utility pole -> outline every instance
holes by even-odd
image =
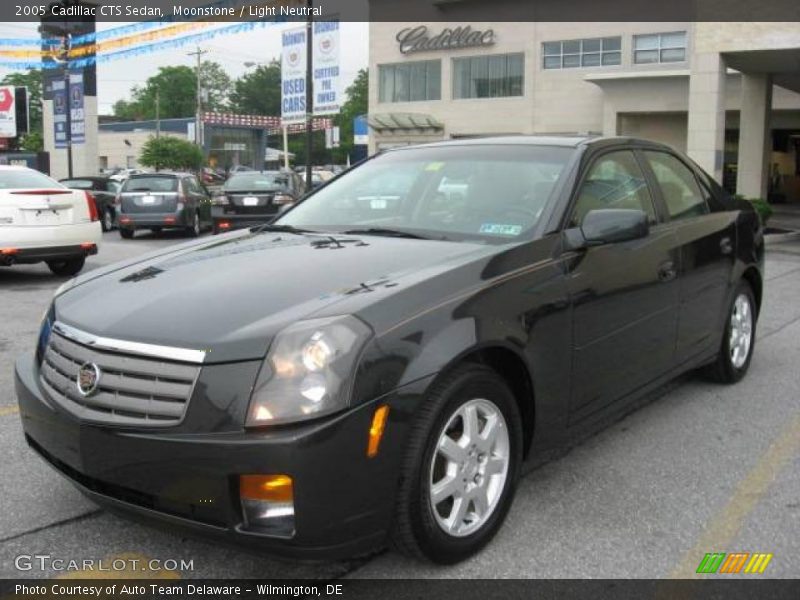
[[[72,134],[71,130],[72,124],[71,118],[72,102],[70,90],[70,73],[69,66],[71,43],[71,35],[65,32],[64,36],[63,53],[64,76],[65,112],[65,130],[67,155],[68,177],[73,178],[73,169]]]
[[[202,107],[201,106],[202,99],[201,84],[201,78],[200,74],[201,68],[202,56],[208,52],[207,50],[201,50],[199,46],[198,46],[195,52],[186,53],[189,56],[196,56],[196,109],[195,132],[195,137],[196,143],[203,148],[203,142],[201,116]]]
[[[312,164],[311,160],[312,150],[313,118],[313,105],[314,101],[313,90],[313,31],[312,0],[307,0],[308,12],[306,26],[306,141],[306,169],[305,178],[307,191],[311,189],[312,177]]]
[[[160,138],[160,88],[156,86],[155,97],[155,111],[156,139]]]

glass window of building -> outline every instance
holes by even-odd
[[[441,100],[441,61],[437,60],[404,63],[379,65],[379,102],[401,102],[435,100]]]
[[[524,92],[524,55],[520,53],[509,54],[480,56],[453,59],[453,99],[507,97],[522,96]]]
[[[614,37],[548,42],[543,43],[543,69],[556,69],[621,65],[621,36]]]
[[[687,37],[686,31],[676,32],[640,35],[634,36],[634,64],[640,64],[682,62],[686,60]]]

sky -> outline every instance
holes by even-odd
[[[112,114],[113,104],[120,99],[129,99],[131,87],[144,83],[147,78],[155,74],[160,66],[195,65],[196,59],[186,54],[196,49],[188,45],[176,50],[164,51],[102,64],[98,68],[98,110],[100,114]],[[283,29],[296,28],[298,23],[290,24],[280,24],[246,33],[231,35],[221,35],[200,44],[201,49],[209,51],[202,59],[218,62],[232,79],[240,76],[248,71],[245,62],[269,62],[272,58],[280,59],[281,43],[280,33]],[[358,22],[354,23],[342,23],[340,32],[341,50],[340,58],[343,90],[351,83],[359,69],[368,67],[368,23]],[[38,37],[37,28],[39,23],[0,23],[0,38],[25,38]],[[98,30],[123,26],[127,23],[97,23]],[[10,70],[0,68],[0,79]]]

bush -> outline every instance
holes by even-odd
[[[175,170],[199,169],[202,165],[204,158],[202,150],[192,142],[171,136],[165,136],[157,138],[151,136],[144,145],[138,162],[142,165],[159,169],[165,168]]]
[[[770,204],[765,200],[761,198],[745,198],[741,196],[737,196],[737,198],[744,199],[751,203],[758,214],[759,214],[762,224],[765,225],[774,212]]]

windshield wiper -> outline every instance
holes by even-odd
[[[299,228],[289,225],[272,224],[266,223],[252,230],[253,233],[258,233],[263,231],[274,232],[281,232],[297,234],[312,233],[320,233],[315,231]]]
[[[417,234],[405,231],[387,228],[381,228],[373,227],[375,228],[353,229],[344,231],[343,234],[352,235],[370,235],[394,237],[398,237],[412,239],[430,239],[430,238]]]

